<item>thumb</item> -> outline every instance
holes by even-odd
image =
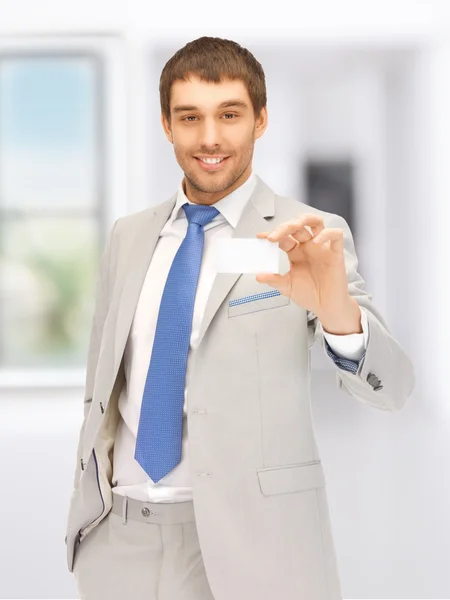
[[[285,280],[285,276],[279,274],[269,273],[257,273],[256,276],[256,280],[260,283],[265,283],[276,288],[279,292],[284,286]]]

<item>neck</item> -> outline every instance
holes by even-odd
[[[204,192],[192,186],[187,178],[183,176],[182,184],[183,190],[189,201],[197,204],[208,205],[212,205],[231,193],[245,183],[252,174],[251,165],[249,165],[242,175],[230,186],[224,190],[217,192]]]

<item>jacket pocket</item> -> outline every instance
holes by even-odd
[[[100,514],[93,520],[92,520],[82,527],[79,532],[80,534],[80,542],[86,534],[86,530],[90,530],[95,522],[99,521],[103,514],[105,509],[105,504],[101,489],[99,478],[99,474],[97,458],[95,451],[95,449],[92,450],[92,455],[94,459],[95,469],[95,487],[96,491],[98,490],[99,497],[101,501],[102,508]]]
[[[75,495],[72,499],[67,533],[65,541],[67,548],[67,562],[69,571],[73,572],[73,565],[78,546],[89,533],[103,517],[105,510],[105,503],[100,486],[98,464],[95,449],[93,449],[92,454],[87,462],[83,464],[85,472],[83,479],[75,491]],[[83,513],[87,508],[92,514],[83,519]]]
[[[320,460],[302,463],[271,468],[265,468],[257,470],[258,477],[261,493],[267,496],[277,494],[297,492],[325,487],[326,483],[323,468]]]
[[[285,306],[290,304],[290,297],[282,295],[277,289],[272,291],[264,292],[237,298],[230,299],[228,303],[228,316],[229,318],[260,311]]]

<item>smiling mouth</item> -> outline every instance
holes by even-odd
[[[228,161],[229,157],[224,158],[220,161],[217,163],[207,163],[196,157],[194,157],[199,164],[199,165],[203,170],[208,171],[215,171],[219,169]]]

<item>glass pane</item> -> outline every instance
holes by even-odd
[[[94,209],[98,201],[97,177],[98,161],[98,94],[97,90],[98,64],[94,58],[76,58],[40,57],[26,57],[0,58],[0,207],[19,209],[29,208]]]
[[[17,218],[1,220],[0,228],[0,239],[3,243],[0,258],[0,361],[1,367],[83,367],[86,359],[94,302],[94,287],[100,256],[100,244],[97,234],[97,221],[91,218]]]

